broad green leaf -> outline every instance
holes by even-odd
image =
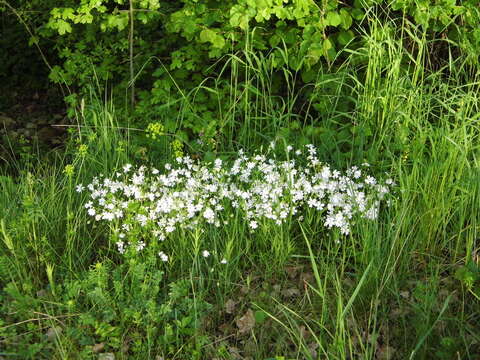
[[[200,33],[199,37],[201,42],[209,42],[214,46],[212,47],[217,48],[219,49],[224,47],[225,43],[225,39],[220,35],[219,35],[214,31],[210,29],[203,29]]]
[[[295,44],[298,41],[297,32],[295,28],[291,28],[285,35],[284,40],[286,44],[291,45]]]
[[[337,39],[338,39],[338,43],[342,45],[346,45],[354,38],[354,34],[351,30],[345,31],[343,30],[339,32]]]
[[[277,34],[273,34],[269,39],[269,43],[271,47],[275,47],[280,43],[281,39]]]
[[[342,20],[342,19],[338,12],[334,11],[330,12],[328,12],[325,19],[328,27],[328,25],[336,27],[341,24]]]
[[[216,34],[213,30],[209,29],[203,29],[200,33],[199,35],[201,43],[202,42],[212,42],[214,37],[216,36]]]
[[[62,17],[63,19],[72,20],[75,18],[74,11],[74,9],[70,8],[64,8],[62,12]]]
[[[239,26],[240,22],[241,13],[234,13],[230,18],[230,24],[232,27],[236,27]]]
[[[364,16],[364,12],[360,9],[352,9],[351,15],[354,19],[358,21],[362,20]]]
[[[278,19],[283,20],[288,18],[288,13],[287,9],[286,9],[282,6],[275,6],[273,10],[275,14]]]
[[[115,28],[115,27],[120,31],[121,31],[126,28],[129,22],[129,19],[127,14],[121,14],[119,15],[108,15],[107,18],[107,24],[108,28]]]
[[[216,34],[217,35],[213,38],[212,43],[213,47],[220,49],[224,47],[225,43],[225,42],[224,38],[220,35]]]
[[[324,49],[324,44],[322,43],[316,43],[311,45],[307,54],[307,60],[308,64],[312,65],[318,62],[322,55],[324,55],[325,50]]]
[[[62,14],[60,10],[60,8],[53,8],[50,12],[52,18],[55,19],[60,18]]]
[[[58,21],[57,19],[56,25],[58,32],[60,35],[64,35],[66,33],[71,33],[72,29],[70,24],[64,20],[60,19]]]
[[[261,310],[257,310],[254,315],[256,324],[257,323],[260,324],[264,323],[267,318],[268,318],[268,314],[265,312]]]
[[[308,70],[306,70],[302,71],[301,75],[303,83],[310,83],[314,81],[317,76],[317,71],[315,71],[312,69]]]
[[[38,44],[39,40],[37,36],[32,36],[29,38],[28,45],[31,46],[35,44]]]
[[[323,43],[323,49],[325,52],[332,48],[333,46],[333,45],[329,38],[326,38]]]
[[[340,11],[341,22],[342,26],[345,30],[348,30],[351,26],[353,22],[352,18],[349,12],[344,8],[343,7]]]

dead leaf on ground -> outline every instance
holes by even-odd
[[[229,298],[225,304],[225,309],[227,314],[233,314],[235,310],[236,303],[231,299],[230,300]]]
[[[314,274],[309,272],[302,272],[299,278],[300,280],[300,286],[305,287],[309,286],[306,284],[312,284],[314,280]]]
[[[105,345],[104,343],[98,343],[96,344],[92,347],[92,351],[93,353],[97,353],[102,351],[104,349]]]
[[[303,267],[301,266],[287,266],[285,269],[286,272],[290,279],[294,279],[298,275],[299,271],[303,269]]]
[[[243,358],[240,353],[238,348],[231,346],[229,346],[228,349],[229,352],[235,360],[239,360],[243,359]]]
[[[312,358],[317,358],[318,354],[317,349],[319,346],[320,345],[316,342],[313,342],[308,345],[308,348]]]
[[[225,335],[234,332],[231,325],[227,323],[222,323],[218,328],[218,329],[221,333]]]
[[[403,307],[398,307],[400,308],[395,308],[390,312],[390,316],[389,317],[394,319],[397,318],[406,316],[408,313],[408,309],[407,309]]]
[[[310,333],[308,329],[303,325],[302,324],[299,328],[300,334],[303,339],[307,339],[310,335]]]
[[[253,311],[249,308],[246,313],[240,318],[236,320],[236,324],[239,330],[240,335],[241,334],[245,334],[251,331],[255,325],[255,319]]]
[[[42,290],[37,291],[36,296],[40,298],[45,297],[49,294],[48,293],[45,289],[40,289]]]
[[[295,297],[300,295],[300,291],[296,288],[288,288],[290,289],[286,289],[282,290],[282,295],[285,297]]]
[[[46,336],[49,341],[53,341],[54,340],[59,336],[62,331],[62,328],[58,326],[53,326],[55,327],[52,327],[47,330]]]
[[[379,360],[391,360],[393,357],[396,351],[396,349],[390,346],[386,345],[385,345],[378,348],[376,354],[376,359]]]
[[[240,292],[244,295],[248,294],[250,290],[249,287],[248,287],[244,285],[243,284],[240,288]]]
[[[99,360],[115,360],[115,357],[114,353],[101,353],[103,354],[99,354],[98,359]]]

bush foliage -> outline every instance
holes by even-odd
[[[432,48],[427,52],[436,67],[453,54],[465,56],[471,64],[477,64],[480,47],[480,11],[476,0],[459,1],[455,0],[358,0],[350,1],[328,0],[184,0],[175,2],[158,0],[85,0],[35,1],[15,0],[0,8],[10,12],[14,8],[18,18],[30,27],[30,45],[37,44],[54,56],[50,73],[50,80],[71,87],[74,94],[85,94],[92,83],[113,88],[120,94],[133,90],[133,82],[138,90],[132,98],[137,104],[138,118],[163,121],[167,132],[177,132],[179,125],[166,119],[175,119],[182,105],[179,100],[195,89],[195,118],[183,119],[180,127],[191,135],[207,135],[213,138],[222,126],[218,122],[219,114],[227,110],[219,99],[230,95],[231,84],[228,80],[233,74],[254,94],[245,68],[251,65],[242,53],[246,50],[269,57],[271,75],[269,84],[271,93],[284,96],[290,91],[285,81],[285,71],[297,74],[299,86],[315,81],[317,73],[326,67],[339,66],[348,54],[354,53],[362,44],[362,35],[368,28],[373,17],[398,23],[399,28],[416,33],[430,42]],[[230,62],[232,54],[240,54],[237,68]],[[417,51],[415,42],[404,45]],[[76,104],[76,96],[68,98],[70,104]],[[324,108],[317,100],[317,110],[321,113]],[[305,92],[304,97],[316,97],[312,92]],[[366,60],[359,54],[358,63]]]

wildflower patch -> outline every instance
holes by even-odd
[[[326,229],[338,228],[344,236],[350,233],[352,223],[357,219],[375,220],[378,216],[381,203],[394,184],[391,179],[381,182],[367,173],[368,163],[360,167],[354,166],[343,172],[332,169],[318,160],[316,148],[308,144],[303,151],[287,148],[293,159],[280,161],[261,155],[247,156],[241,151],[231,165],[217,158],[212,164],[203,164],[188,157],[178,157],[174,164],[165,164],[163,171],[143,166],[136,168],[129,164],[111,177],[96,177],[86,188],[79,184],[77,191],[90,191],[89,201],[85,205],[88,214],[98,221],[111,222],[119,253],[128,251],[141,252],[147,245],[146,241],[150,240],[157,244],[165,240],[178,229],[192,230],[203,224],[219,227],[227,222],[231,212],[238,212],[251,231],[268,222],[278,226],[295,216],[301,222],[303,210],[312,209],[318,212]],[[160,260],[168,261],[169,255],[160,250]],[[138,234],[139,228],[142,236],[129,236],[134,230]],[[211,253],[205,249],[201,254],[207,258]]]

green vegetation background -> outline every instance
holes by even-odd
[[[479,92],[480,2],[447,0],[340,1],[286,0],[164,1],[154,0],[0,1],[2,28],[0,63],[3,95],[0,104],[8,105],[9,84],[46,90],[56,84],[66,103],[69,133],[62,148],[42,152],[33,139],[2,136],[2,172],[0,178],[0,356],[27,359],[214,359],[271,358],[316,359],[428,359],[477,358],[480,354],[479,304],[480,288],[479,249],[480,189]],[[216,232],[176,234],[169,246],[180,257],[167,266],[151,254],[127,261],[112,249],[107,228],[90,224],[82,206],[86,198],[75,192],[75,185],[88,183],[97,173],[109,174],[127,162],[159,165],[182,153],[207,162],[219,157],[232,160],[238,150],[263,151],[273,139],[296,146],[314,142],[323,161],[339,168],[368,161],[376,174],[390,173],[398,184],[394,206],[383,211],[377,223],[359,224],[350,237],[326,232],[319,219],[305,224],[266,228],[263,236],[252,236],[240,222]],[[206,248],[224,250],[230,242],[231,261],[221,268],[208,262],[186,245],[200,242]],[[272,259],[271,248],[285,246],[285,259]]]

